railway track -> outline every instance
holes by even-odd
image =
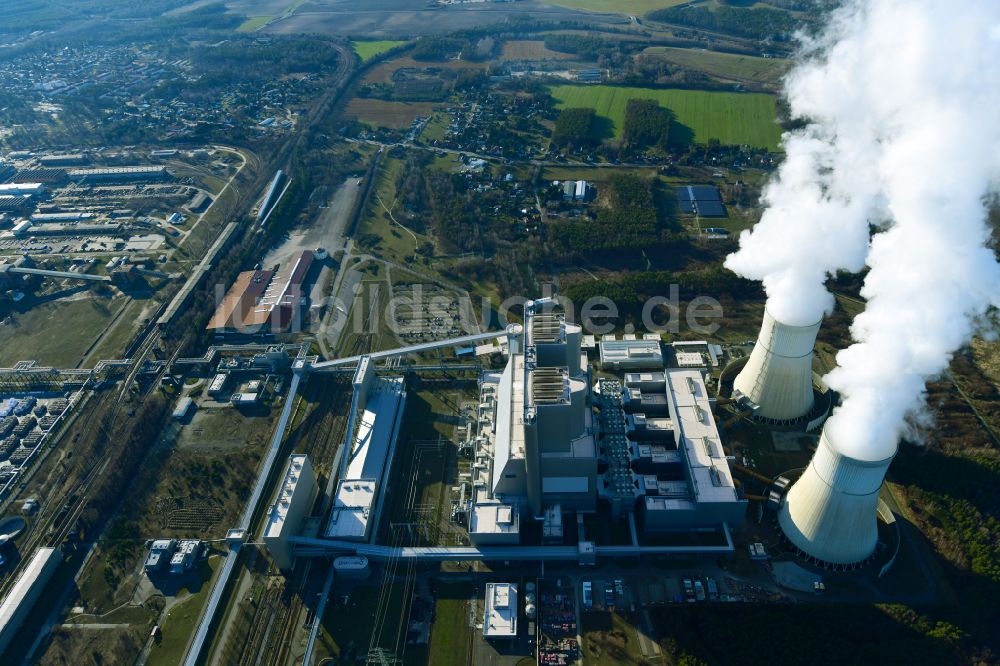
[[[58,489],[51,491],[40,508],[39,517],[20,550],[26,555],[7,579],[12,582],[19,576],[31,558],[27,556],[41,547],[58,547],[65,542],[78,523],[81,515],[88,505],[95,483],[102,478],[112,462],[118,458],[108,451],[100,460],[85,471],[82,479],[77,480],[67,488],[71,471],[64,471],[55,485]],[[72,441],[89,441],[93,438],[103,436],[108,437],[129,395],[129,388],[144,365],[148,355],[159,339],[158,331],[150,330],[133,355],[122,389],[114,395],[112,404],[94,418],[75,419],[73,428],[68,428],[61,437],[69,437],[79,423],[83,425],[82,430],[76,430]]]
[[[299,620],[305,607],[303,600],[307,592],[305,588],[311,569],[312,559],[297,564],[287,581],[285,588],[286,601],[280,614],[273,611],[265,616],[255,612],[252,633],[255,638],[247,641],[245,652],[256,657],[238,663],[257,666],[261,664],[280,666],[292,663],[291,647],[296,633],[300,628]],[[342,446],[347,436],[346,429],[349,419],[348,409],[351,401],[350,380],[345,376],[312,380],[332,382],[333,386],[324,385],[319,402],[313,409],[312,415],[318,414],[318,418],[307,426],[304,437],[297,443],[296,450],[307,453],[323,467],[332,462],[339,446]],[[350,356],[369,353],[377,342],[378,336],[368,331],[377,330],[373,325],[381,298],[375,297],[366,309],[361,333],[352,340],[341,353]],[[329,475],[337,473],[330,464]],[[321,623],[321,618],[313,618],[313,622]]]
[[[159,340],[159,331],[153,328],[147,335],[131,361],[130,369],[110,410],[103,419],[93,419],[88,426],[88,437],[97,428],[104,430],[107,437],[114,426],[129,395],[130,388],[144,365],[148,355]],[[111,463],[118,459],[112,455],[106,455],[102,463],[93,467],[84,480],[78,499],[59,526],[53,525],[55,532],[49,542],[50,546],[56,547],[64,542],[77,523],[90,498],[90,492],[96,480],[100,479]]]

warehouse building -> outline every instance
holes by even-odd
[[[249,334],[286,332],[299,322],[303,309],[304,287],[315,256],[312,251],[304,251],[295,255],[278,271],[257,270],[241,273],[220,304],[206,328],[218,334]]]
[[[0,213],[16,213],[25,212],[33,208],[31,197],[27,196],[6,194],[0,194]]]
[[[67,174],[65,169],[44,167],[40,168],[35,168],[19,169],[14,177],[10,180],[15,183],[37,183],[61,185],[67,180]]]
[[[257,269],[240,273],[236,280],[222,300],[208,324],[207,329],[217,333],[232,332],[238,332],[243,330],[243,323],[262,296],[273,275],[273,271],[261,270]]]
[[[44,183],[36,182],[27,183],[23,182],[17,183],[8,183],[0,184],[0,195],[21,196],[36,196],[44,193],[46,188]]]
[[[302,311],[303,287],[314,259],[314,252],[306,250],[295,255],[277,272],[273,275],[262,296],[253,310],[244,321],[244,327],[249,330],[262,330],[269,329],[274,332],[286,332],[298,318]]]
[[[65,166],[85,164],[88,161],[84,154],[77,153],[72,154],[62,154],[44,155],[38,158],[39,163],[44,166]]]
[[[77,182],[95,183],[100,182],[104,183],[111,182],[124,183],[142,181],[152,181],[166,179],[169,174],[164,166],[127,166],[125,167],[107,167],[70,170],[67,174],[70,180]]]

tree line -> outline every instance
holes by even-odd
[[[654,11],[646,15],[652,20],[683,25],[736,35],[759,40],[785,41],[803,23],[787,11],[767,8],[750,9],[722,6],[713,11],[702,6],[683,5]]]

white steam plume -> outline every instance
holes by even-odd
[[[1000,266],[988,245],[986,197],[995,192],[1000,172],[1000,2],[993,0],[850,0],[817,40],[807,45],[808,61],[796,69],[787,81],[792,113],[811,122],[806,129],[786,138],[786,148],[798,165],[784,169],[765,195],[770,209],[752,234],[741,236],[741,250],[726,263],[736,271],[765,281],[772,314],[806,319],[832,302],[821,284],[826,272],[837,268],[858,269],[860,257],[871,267],[862,291],[868,305],[851,327],[856,344],[838,354],[838,367],[825,378],[845,399],[826,426],[829,435],[843,453],[870,461],[892,456],[909,417],[923,408],[925,381],[945,370],[953,352],[967,342],[990,305],[1000,305]],[[866,251],[859,237],[870,220],[882,226]]]

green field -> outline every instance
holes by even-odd
[[[37,304],[26,312],[14,314],[0,329],[0,367],[9,367],[21,360],[37,360],[40,365],[62,368],[74,367],[94,340],[99,336],[119,306],[112,297],[87,293],[74,298],[69,298]],[[72,331],[73,335],[67,335],[67,331]]]
[[[670,7],[681,4],[688,0],[561,0],[546,0],[548,4],[586,11],[614,13],[632,15],[642,15],[655,10]]]
[[[626,105],[629,99],[654,99],[675,113],[677,122],[691,130],[694,143],[705,143],[714,138],[725,144],[738,145],[747,144],[751,146],[777,150],[782,130],[776,122],[775,99],[774,95],[673,89],[659,89],[610,86],[559,85],[550,87],[551,94],[557,101],[559,108],[574,107],[594,108],[598,116],[610,122],[607,135],[600,138],[617,138],[621,135]]]
[[[182,661],[188,642],[195,628],[215,574],[222,562],[222,557],[212,556],[198,568],[204,577],[199,589],[169,610],[161,621],[162,639],[152,647],[147,663],[153,666],[173,664],[177,664]]]
[[[256,16],[254,17],[248,17],[241,25],[237,27],[237,32],[254,32],[265,26],[269,22],[277,17],[271,16]]]
[[[388,51],[406,43],[405,41],[387,40],[379,41],[352,41],[351,46],[362,62],[366,62]]]
[[[429,649],[429,664],[463,664],[468,656],[468,647],[470,636],[467,608],[469,599],[475,592],[474,587],[467,583],[439,583],[437,587],[437,597],[434,623],[432,627]]]
[[[791,64],[788,60],[777,58],[765,58],[724,53],[704,50],[666,47],[649,47],[643,52],[643,56],[650,56],[689,68],[699,70],[715,76],[738,80],[746,80],[764,83],[776,83],[788,70]]]

